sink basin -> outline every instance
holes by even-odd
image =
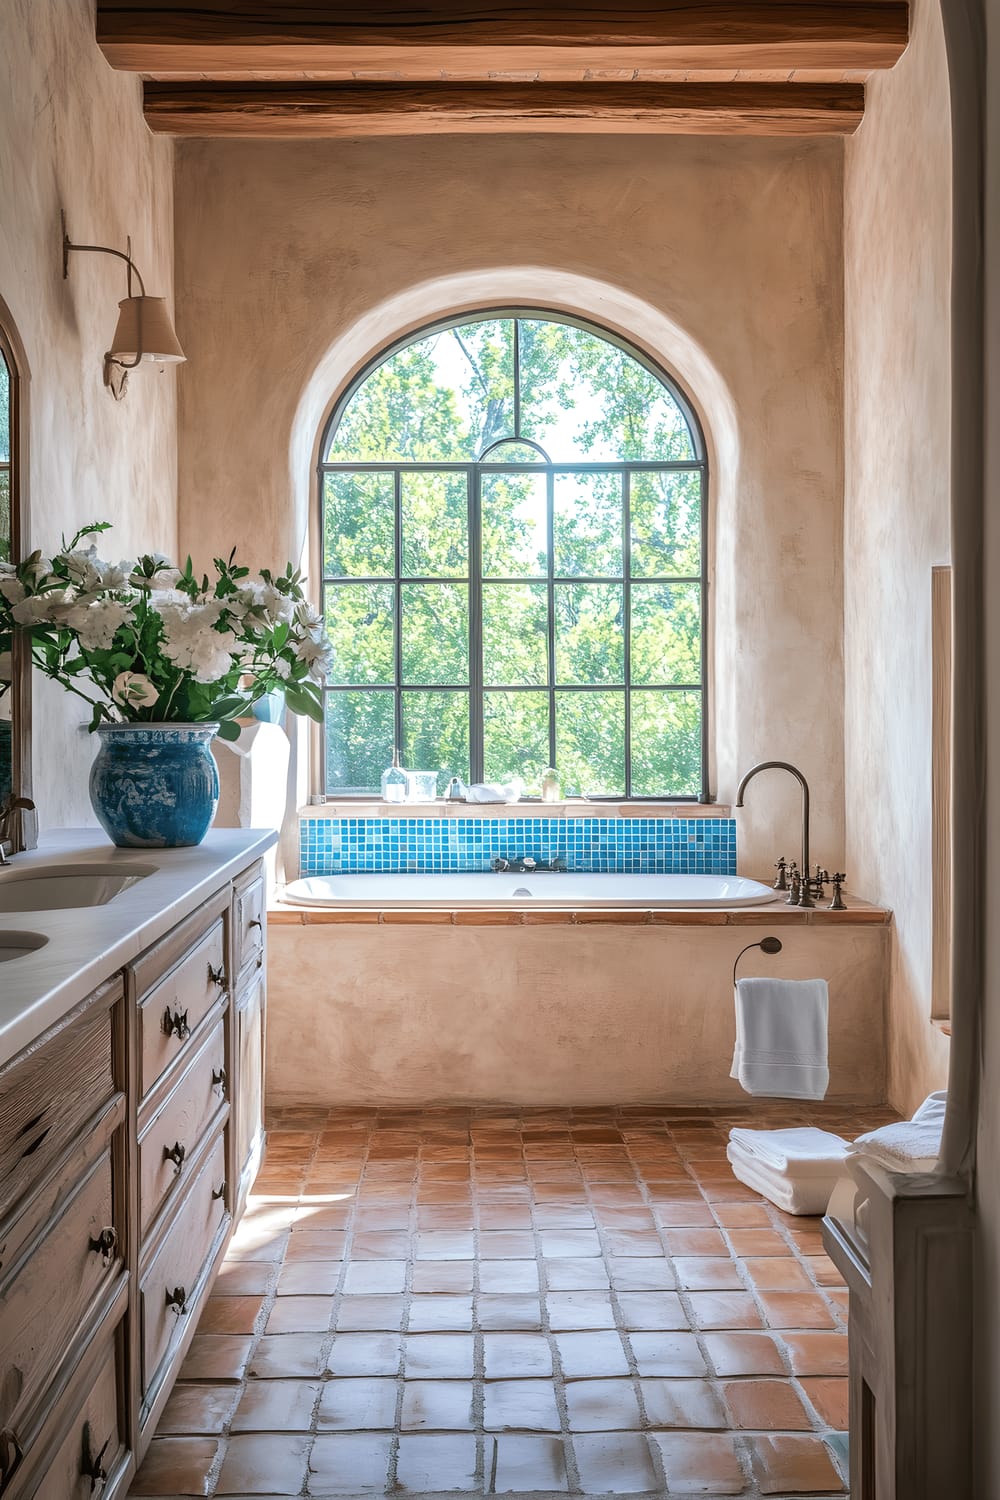
[[[45,935],[24,931],[0,931],[0,963],[11,961],[28,955],[40,949],[49,941]]]
[[[0,870],[0,913],[12,913],[90,907],[103,905],[148,876],[157,872],[157,866],[132,864],[115,867],[106,863],[89,865],[28,866],[22,869]]]

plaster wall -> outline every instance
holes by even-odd
[[[30,376],[30,532],[32,544],[49,550],[87,521],[107,519],[115,526],[105,545],[117,557],[152,548],[173,552],[176,544],[176,407],[174,374],[135,373],[126,400],[117,404],[103,386],[102,357],[115,328],[118,300],[126,295],[124,266],[107,256],[74,256],[68,280],[63,280],[60,209],[64,209],[72,239],[124,248],[128,234],[149,292],[170,296],[172,283],[172,146],[149,135],[142,118],[140,82],[110,70],[95,44],[93,0],[5,0],[0,10],[0,293],[9,307],[27,356]],[[33,725],[34,787],[42,828],[93,823],[86,787],[92,744],[80,727],[86,707],[35,675]]]
[[[727,802],[743,770],[759,758],[787,758],[801,765],[815,788],[814,851],[831,868],[843,855],[841,494],[842,490],[842,146],[836,141],[603,138],[440,138],[340,142],[180,142],[176,196],[180,336],[190,357],[180,395],[180,524],[182,548],[203,559],[236,543],[252,564],[306,555],[319,426],[352,373],[396,335],[444,313],[492,305],[513,296],[601,320],[646,348],[685,384],[708,429],[713,470],[713,790]],[[798,846],[798,792],[791,780],[773,775],[756,782],[741,824],[742,866],[749,873],[769,874],[775,857]]]
[[[747,1099],[729,1075],[734,1042],[732,967],[740,948],[765,936],[769,928],[702,926],[662,928],[604,925],[497,927],[387,924],[273,925],[269,928],[267,1090],[271,1104],[359,1105],[510,1102],[534,1107],[658,1101],[702,1103]],[[830,979],[830,1099],[880,1100],[884,1084],[884,975],[888,928],[873,926],[781,930],[784,950],[777,961],[754,955],[754,971],[801,979],[821,972]]]
[[[931,787],[931,568],[950,561],[950,388],[951,152],[947,62],[938,0],[913,0],[911,44],[896,68],[870,82],[863,125],[847,144],[845,164],[845,496],[844,500],[845,738],[847,865],[852,888],[895,912],[889,1005],[889,1098],[908,1114],[930,1090],[945,1087],[949,1043],[931,1022],[932,926]]]

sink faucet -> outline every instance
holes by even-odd
[[[780,761],[767,761],[755,765],[744,775],[739,784],[734,805],[738,808],[744,807],[744,793],[748,784],[758,773],[771,769],[780,769],[792,774],[800,784],[802,796],[801,891],[797,905],[807,908],[814,906],[809,881],[810,872],[809,857],[809,830],[810,796],[808,784],[803,774],[792,764]]]
[[[0,867],[9,863],[9,857],[15,853],[17,848],[13,831],[19,810],[34,811],[36,806],[30,799],[17,796],[11,793],[0,807]]]

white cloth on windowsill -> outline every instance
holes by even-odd
[[[746,1092],[754,1096],[811,1099],[824,1099],[829,1083],[828,1054],[828,987],[825,979],[789,980],[766,978],[739,978],[735,986],[736,1043],[731,1074]]]

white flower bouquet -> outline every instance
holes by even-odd
[[[256,700],[280,688],[291,711],[322,719],[321,686],[333,657],[322,619],[305,597],[301,575],[289,564],[281,575],[262,569],[256,578],[234,558],[214,560],[215,579],[195,577],[190,557],[180,570],[159,552],[116,563],[102,561],[92,537],[110,529],[110,523],[95,523],[82,529],[49,560],[36,551],[21,564],[0,562],[0,642],[15,631],[27,632],[37,668],[91,705],[91,730],[105,723],[218,723],[222,739],[238,738],[237,718],[249,712]]]

